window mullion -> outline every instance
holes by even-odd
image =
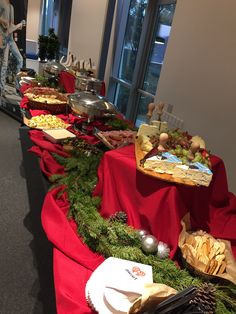
[[[121,10],[121,17],[118,22],[118,26],[117,24],[116,27],[118,30],[118,35],[116,39],[115,38],[114,55],[114,63],[112,72],[112,76],[117,77],[118,77],[118,73],[120,64],[120,58],[122,54],[123,44],[124,39],[125,35],[126,28],[129,11],[130,1],[132,0],[127,0],[129,1],[122,1],[122,7],[120,8],[116,8]]]
[[[109,81],[108,98],[109,100],[113,102],[116,89],[116,84],[114,84],[114,82],[113,78],[117,78],[118,76],[119,69],[120,63],[120,58],[122,54],[123,43],[125,34],[127,21],[129,12],[130,0],[121,0],[123,1],[118,0],[117,5],[117,11],[118,11],[116,15],[118,18],[116,21],[115,31],[115,35],[113,49],[113,58],[114,62],[112,68],[112,74]]]
[[[137,93],[138,89],[142,86],[148,61],[147,54],[150,50],[151,45],[156,24],[158,11],[157,8],[157,4],[156,0],[150,0],[147,9],[145,16],[142,30],[136,62],[133,77],[133,82],[131,86],[130,96],[129,97],[127,109],[127,115],[126,113],[127,118],[133,121],[135,120],[137,113],[140,94]]]

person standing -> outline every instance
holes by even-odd
[[[0,32],[3,34],[3,42],[2,46],[3,48],[1,64],[0,77],[0,90],[1,96],[5,96],[5,89],[7,69],[8,67],[9,51],[11,51],[13,55],[16,59],[16,74],[20,71],[23,65],[23,58],[14,40],[13,36],[13,32],[25,26],[25,20],[21,21],[19,24],[15,25],[14,22],[14,8],[11,4],[9,0],[0,0],[0,18],[2,19]]]

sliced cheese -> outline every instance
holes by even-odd
[[[174,169],[176,166],[181,164],[181,160],[174,155],[167,152],[166,152],[159,156],[154,156],[147,159],[144,164],[144,169],[146,169],[151,170],[155,172],[162,173],[173,174]]]
[[[212,179],[212,173],[210,169],[202,164],[198,162],[188,165],[190,166],[184,165],[176,166],[176,167],[173,172],[173,177],[180,178],[188,179],[193,181],[194,182],[199,185],[205,186],[209,186],[210,183]]]
[[[137,136],[141,135],[150,136],[156,136],[160,134],[160,132],[157,126],[145,124],[141,124],[138,131]]]

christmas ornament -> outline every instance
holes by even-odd
[[[170,249],[166,243],[160,241],[157,246],[157,256],[162,259],[167,258],[169,256],[170,250]]]
[[[143,237],[141,241],[142,248],[145,253],[156,253],[157,251],[157,247],[158,243],[157,239],[153,236],[151,235],[147,235]]]
[[[141,239],[150,233],[146,230],[141,230],[143,229],[139,230],[138,229],[138,234],[140,238]]]

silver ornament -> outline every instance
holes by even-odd
[[[156,253],[157,251],[157,247],[158,243],[157,239],[153,236],[151,235],[147,235],[143,237],[141,241],[142,248],[145,253]]]
[[[160,241],[157,246],[157,256],[162,259],[169,257],[170,251],[170,249],[166,243]]]
[[[141,239],[145,236],[149,234],[150,233],[146,230],[141,230],[143,229],[137,231],[140,238]]]

